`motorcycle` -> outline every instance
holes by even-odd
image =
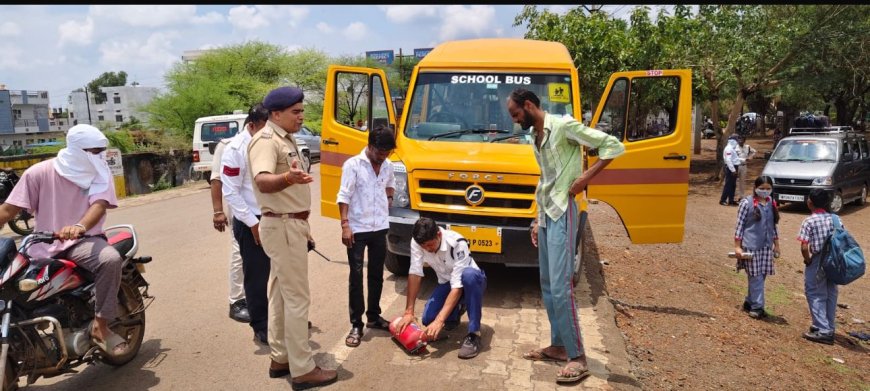
[[[58,239],[53,232],[36,232],[23,238],[17,251],[12,239],[0,238],[0,332],[0,384],[2,391],[16,390],[20,376],[27,376],[27,385],[33,384],[39,377],[52,377],[67,373],[75,373],[74,367],[97,361],[114,366],[121,366],[133,360],[142,346],[145,329],[145,310],[155,299],[148,294],[149,283],[143,278],[144,265],[152,260],[150,256],[136,257],[138,242],[136,233],[131,225],[118,225],[104,229],[109,242],[123,257],[122,277],[118,297],[118,317],[109,322],[109,328],[128,342],[127,352],[116,356],[106,354],[91,340],[90,327],[95,316],[94,303],[95,293],[94,274],[65,259],[38,259],[28,255],[29,248],[36,243],[51,243]]]
[[[9,227],[16,233],[22,236],[30,235],[33,231],[34,221],[33,222],[34,217],[29,211],[22,209],[16,217],[8,222]],[[4,202],[20,179],[19,177],[13,169],[0,168],[0,203]]]

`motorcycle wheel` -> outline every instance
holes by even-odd
[[[26,210],[21,210],[19,214],[12,220],[8,222],[10,229],[21,236],[25,236],[31,234],[33,231],[33,227],[35,223],[33,215]]]
[[[138,353],[143,343],[145,328],[145,312],[143,311],[134,315],[130,320],[137,320],[136,324],[125,326],[119,323],[110,329],[128,342],[128,350],[124,355],[115,356],[106,355],[100,360],[112,366],[122,366],[133,360]],[[128,319],[128,314],[133,311],[139,308],[143,305],[143,301],[138,289],[125,281],[122,281],[119,291],[118,316],[122,319]]]

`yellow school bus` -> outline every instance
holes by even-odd
[[[392,125],[396,131],[397,148],[390,157],[396,173],[397,188],[390,214],[386,268],[396,275],[408,273],[412,225],[422,215],[465,235],[477,262],[505,264],[509,266],[537,266],[537,249],[532,246],[528,229],[536,214],[535,190],[541,173],[534,157],[531,131],[513,123],[506,107],[509,94],[518,86],[537,93],[545,111],[582,120],[579,89],[579,73],[567,49],[562,43],[521,39],[476,39],[442,43],[433,49],[413,70],[401,117],[397,119],[383,70],[330,65],[324,102],[321,162],[321,209],[324,216],[338,218],[337,198],[343,161],[361,152],[367,144],[368,130],[380,125]],[[589,125],[614,135],[625,143],[626,151],[597,176],[581,196],[581,235],[586,225],[586,197],[606,202],[617,211],[633,243],[682,242],[688,187],[691,128],[691,74],[689,70],[650,70],[613,73]],[[584,166],[595,163],[596,150],[584,150]]]

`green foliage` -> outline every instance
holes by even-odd
[[[61,149],[66,148],[64,144],[60,145],[48,146],[43,146],[35,147],[28,149],[22,154],[31,154],[35,155],[42,154],[57,154]]]
[[[195,121],[199,117],[222,114],[238,110],[244,110],[261,101],[268,91],[282,85],[300,86],[306,93],[306,117],[317,122],[322,114],[322,106],[308,103],[321,101],[326,79],[326,66],[329,61],[325,54],[315,49],[303,49],[289,53],[283,47],[258,41],[228,46],[207,52],[201,57],[190,63],[177,63],[166,75],[168,92],[159,96],[143,109],[151,115],[150,126],[167,129],[174,134],[191,140]]]
[[[111,147],[117,148],[124,154],[132,152],[136,148],[134,140],[132,136],[128,130],[118,130],[116,131],[109,131],[105,132],[105,135],[108,140]]]
[[[94,99],[97,104],[105,103],[107,99],[106,94],[102,92],[101,87],[107,87],[122,86],[126,85],[127,78],[127,74],[124,70],[117,73],[113,72],[105,72],[98,77],[87,84],[88,92],[94,95]]]

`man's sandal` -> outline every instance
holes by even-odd
[[[127,349],[128,345],[127,341],[115,333],[110,331],[107,340],[102,340],[98,339],[94,336],[91,337],[91,339],[95,344],[99,346],[102,351],[113,356],[117,356],[123,354]]]
[[[567,383],[576,382],[584,379],[590,375],[588,368],[586,368],[578,362],[570,362],[560,370],[556,377],[556,383]]]
[[[562,361],[566,361],[566,359],[562,359],[549,355],[545,352],[545,348],[538,348],[540,349],[535,349],[525,353],[521,356],[525,359],[535,361],[550,361],[555,362]]]
[[[361,328],[356,327],[352,327],[351,331],[350,331],[345,340],[346,346],[351,347],[356,347],[360,345],[362,335],[363,335]]]

